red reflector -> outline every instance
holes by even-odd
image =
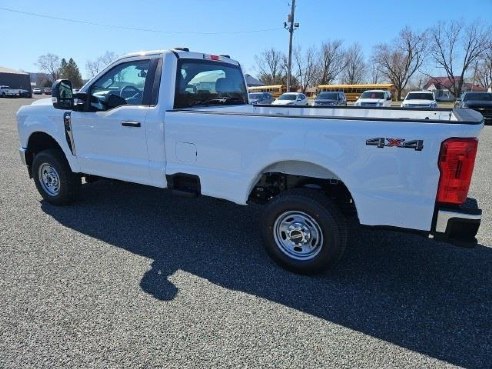
[[[449,204],[460,205],[464,203],[467,197],[471,181],[478,144],[478,140],[474,138],[452,138],[444,141],[441,146],[438,165],[440,172],[440,176],[437,197],[437,202],[445,204]]]
[[[221,58],[217,55],[210,55],[210,59],[214,61],[217,61]]]

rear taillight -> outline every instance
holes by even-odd
[[[459,205],[464,203],[467,197],[474,167],[475,158],[477,152],[478,140],[474,138],[451,138],[444,141],[441,146],[438,165],[440,172],[440,177],[437,195],[437,203]]]

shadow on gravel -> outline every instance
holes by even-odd
[[[429,356],[460,366],[480,368],[489,366],[492,355],[492,248],[479,245],[473,249],[464,249],[411,235],[365,229],[353,236],[344,258],[338,268],[331,273],[315,277],[298,276],[285,271],[271,262],[262,248],[257,221],[261,208],[243,207],[210,198],[189,199],[174,197],[162,190],[115,182],[102,181],[83,187],[82,200],[72,207],[55,207],[42,202],[43,210],[63,225],[133,253],[153,259],[150,270],[143,275],[139,285],[144,291],[163,301],[173,299],[179,291],[167,278],[178,270],[184,270],[226,288],[246,292]]]

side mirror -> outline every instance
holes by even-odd
[[[53,83],[52,90],[52,102],[55,109],[72,110],[73,108],[74,101],[73,97],[72,84],[69,80],[64,80],[60,79]]]

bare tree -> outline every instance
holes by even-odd
[[[407,85],[409,81],[414,74],[423,64],[425,57],[426,42],[424,33],[420,34],[416,34],[407,27],[400,31],[398,38],[397,38],[390,44],[380,44],[375,46],[372,59],[374,64],[379,72],[395,85],[398,100],[401,100],[402,91]]]
[[[490,41],[490,27],[486,28],[478,22],[466,25],[461,21],[452,21],[448,23],[441,22],[430,30],[430,49],[433,60],[436,62],[438,67],[444,69],[447,76],[452,83],[450,87],[450,92],[456,97],[460,96],[464,81],[465,73],[483,56],[487,49]]]
[[[90,77],[92,77],[99,73],[102,70],[108,65],[118,58],[117,54],[113,53],[115,52],[105,51],[107,52],[103,55],[94,60],[91,60],[87,61],[86,65],[86,69]]]
[[[282,84],[282,80],[285,78],[286,72],[286,59],[285,55],[281,52],[273,48],[271,48],[262,52],[259,56],[255,56],[255,58],[259,71],[258,79],[267,85],[278,84]]]
[[[317,50],[313,47],[308,48],[303,54],[301,47],[297,47],[294,51],[294,73],[299,87],[304,94],[307,88],[314,85],[316,81],[319,74],[319,67],[317,63]]]
[[[59,78],[60,62],[60,57],[54,54],[48,53],[47,54],[39,56],[37,64],[42,72],[46,73],[51,80],[50,83],[52,83]]]
[[[478,83],[481,87],[488,88],[492,87],[492,41],[490,41],[488,49],[484,52],[483,56],[476,64],[474,72],[474,82]]]
[[[427,74],[417,71],[410,79],[408,83],[406,88],[404,90],[410,91],[413,90],[422,90],[424,85],[425,85],[429,78]]]
[[[358,84],[362,83],[365,77],[367,67],[364,58],[360,44],[355,43],[349,48],[345,54],[345,62],[346,66],[342,74],[342,79],[343,83],[352,84]]]
[[[381,73],[378,68],[377,65],[373,63],[370,67],[370,79],[372,84],[376,84],[379,83],[381,77]]]
[[[346,63],[345,52],[343,48],[343,42],[340,40],[322,42],[321,49],[319,60],[319,75],[317,84],[328,84],[333,83],[346,67]]]

